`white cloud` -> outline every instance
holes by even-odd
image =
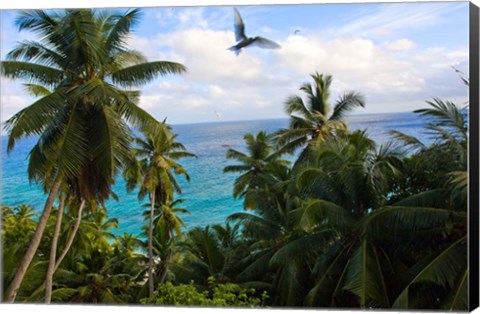
[[[356,90],[362,92],[367,97],[367,112],[409,111],[424,106],[424,101],[433,97],[445,97],[453,99],[467,99],[468,91],[451,68],[452,65],[458,65],[463,69],[468,68],[468,48],[464,47],[454,50],[438,47],[432,50],[427,49],[420,52],[412,41],[404,39],[395,42],[375,43],[370,40],[352,37],[342,37],[329,41],[316,37],[297,36],[291,36],[282,44],[282,48],[278,55],[280,63],[292,70],[305,75],[316,71],[323,73],[333,74],[332,93],[333,99],[343,92],[349,90]]]
[[[416,48],[416,44],[412,41],[408,39],[405,38],[390,42],[386,42],[384,45],[386,49],[396,51],[405,51],[412,50]]]
[[[372,41],[359,38],[340,38],[330,41],[326,41],[316,37],[290,36],[282,44],[282,48],[279,54],[280,62],[294,71],[305,74],[315,71],[334,74],[337,79],[366,88],[370,91],[383,90],[394,87],[404,91],[416,91],[421,87],[422,81],[414,76],[415,69],[410,63],[397,59],[395,55],[376,45]]]
[[[240,81],[247,83],[262,75],[262,65],[260,60],[247,52],[242,52],[238,57],[231,51],[226,49],[235,43],[233,32],[206,30],[196,28],[187,30],[178,31],[167,35],[163,35],[158,38],[158,44],[168,47],[170,59],[180,62],[188,67],[188,72],[187,77],[197,82],[212,83],[225,82],[229,80]]]
[[[133,35],[130,35],[127,40],[127,45],[138,51],[142,52],[142,53],[147,59],[152,61],[155,60],[165,60],[165,55],[159,49],[155,47],[151,39],[141,37]]]
[[[1,115],[1,121],[5,121],[11,117],[20,110],[24,108],[32,102],[32,97],[27,97],[19,93],[18,94],[10,92],[6,83],[5,86],[3,77],[1,83],[2,86],[1,90],[0,102],[1,112],[0,117]],[[11,86],[10,84],[7,85]]]
[[[226,49],[236,43],[231,29],[232,19],[231,8],[219,8],[211,11],[199,8],[162,9],[163,20],[157,23],[170,25],[170,32],[150,37],[133,36],[128,39],[130,47],[141,51],[151,60],[168,60],[182,63],[188,67],[188,73],[182,76],[167,76],[143,88],[140,105],[158,119],[168,118],[170,123],[185,123],[217,120],[217,111],[224,120],[271,118],[285,116],[283,104],[287,96],[298,92],[301,83],[310,81],[309,74],[316,71],[333,75],[332,101],[346,90],[358,90],[367,96],[367,108],[356,113],[369,112],[405,111],[422,107],[425,100],[435,96],[459,100],[466,98],[467,90],[451,68],[452,64],[464,71],[468,68],[468,47],[440,47],[420,48],[406,35],[399,36],[397,32],[400,28],[431,25],[441,15],[457,9],[459,4],[440,6],[404,6],[400,4],[391,4],[374,10],[366,11],[362,17],[345,24],[337,30],[327,30],[320,35],[313,30],[293,27],[290,36],[278,41],[283,48],[276,50],[265,50],[255,47],[244,49],[239,56]],[[2,120],[28,103],[19,92],[4,86],[2,81]],[[259,32],[272,33],[276,30],[264,26],[256,28]],[[298,28],[301,32],[293,33]]]

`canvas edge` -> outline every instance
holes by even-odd
[[[470,78],[469,105],[469,134],[470,138],[469,143],[469,238],[469,311],[472,311],[479,306],[479,223],[480,225],[479,216],[479,38],[479,7],[470,1],[469,16],[469,74]]]

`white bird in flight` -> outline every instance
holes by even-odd
[[[261,48],[276,49],[280,48],[280,45],[272,41],[265,38],[259,36],[253,37],[247,37],[245,34],[245,26],[238,10],[234,7],[234,24],[235,36],[237,43],[233,46],[227,49],[233,51],[234,51],[237,56],[240,54],[242,48],[245,48],[251,45],[257,46]]]

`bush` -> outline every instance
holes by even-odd
[[[207,290],[199,291],[193,281],[189,284],[174,285],[170,282],[161,285],[152,298],[146,298],[141,300],[141,304],[170,305],[200,306],[235,307],[254,307],[263,305],[268,296],[265,290],[259,297],[255,297],[256,293],[255,289],[248,289],[232,283],[222,284],[216,284],[214,279],[210,276],[209,281],[209,287]]]

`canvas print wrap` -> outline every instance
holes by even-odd
[[[2,301],[8,303],[117,304],[225,307],[386,309],[462,311],[469,310],[468,218],[469,106],[469,76],[469,2],[329,4],[85,9],[1,10],[2,236]]]

